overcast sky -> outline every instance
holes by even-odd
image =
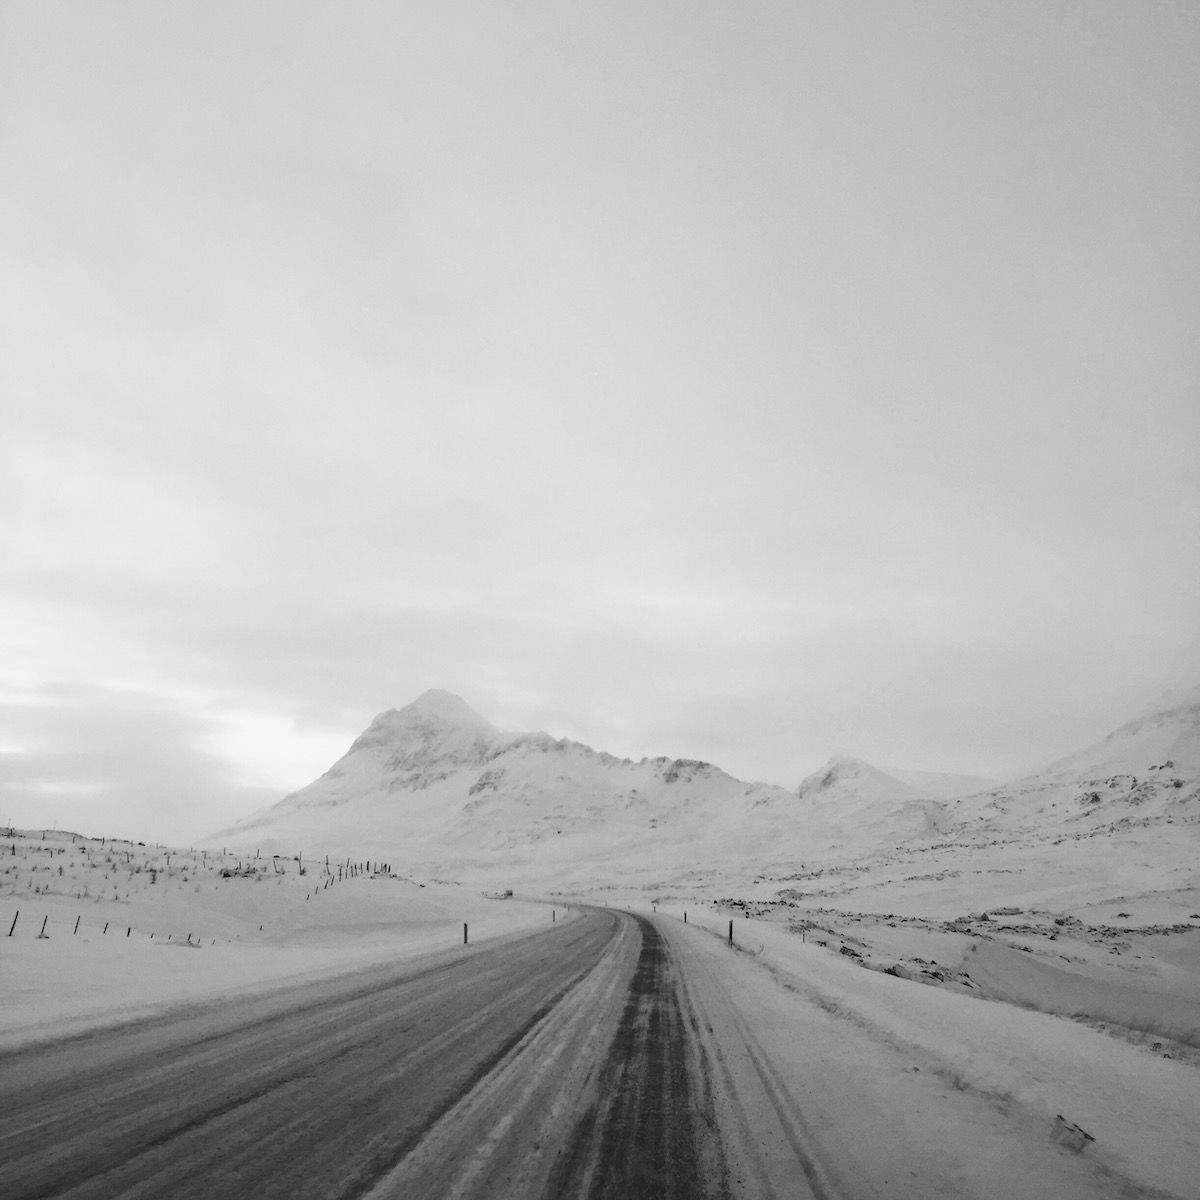
[[[1091,742],[1162,692],[1200,679],[1200,4],[1180,3],[630,2],[489,4],[0,0],[0,820],[146,838],[191,840],[311,781],[377,713],[435,686],[456,692],[502,729],[545,729],[618,754],[704,757],[739,775],[793,786],[837,751],[889,766],[1010,775]]]

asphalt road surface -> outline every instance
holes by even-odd
[[[765,1161],[761,1108],[789,1124],[749,1043],[731,1054],[712,1039],[714,1016],[694,1003],[695,984],[675,959],[670,923],[602,910],[586,910],[541,932],[387,970],[380,969],[224,1005],[195,1006],[131,1025],[0,1056],[0,1195],[6,1200],[115,1197],[462,1198],[708,1198],[828,1195],[790,1128]],[[746,1104],[737,1097],[748,1088],[758,1097]]]

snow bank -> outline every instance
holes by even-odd
[[[1095,1138],[1088,1152],[1121,1177],[1180,1196],[1193,1196],[1200,1167],[1200,1070],[1153,1055],[1072,1021],[1002,1003],[983,1001],[861,968],[830,948],[805,943],[775,923],[737,920],[736,940],[785,987],[907,1054],[954,1089],[967,1090],[1003,1109],[1021,1108],[1052,1129],[1060,1115]],[[726,919],[716,914],[691,913],[690,921],[707,924],[718,937],[725,933]]]

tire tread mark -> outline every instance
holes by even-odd
[[[311,1028],[303,1028],[303,1018],[315,1018],[319,1028],[336,1028],[342,1014],[358,1017],[353,1005],[365,1006],[366,1028],[376,1030],[372,1037],[385,1036],[387,1021],[394,1021],[394,1015],[379,1011],[398,990],[420,978],[425,980],[458,967],[478,966],[481,955],[457,959],[437,967],[363,987],[357,986],[332,998],[322,997],[315,1002],[264,1018],[257,1012],[251,1021],[231,1023],[225,1031],[227,1037],[252,1037],[255,1031],[264,1033],[259,1042],[278,1042],[276,1031],[266,1029],[273,1021],[287,1028],[300,1024],[300,1037],[309,1043],[310,1052],[299,1070],[286,1057],[277,1059],[277,1067],[267,1060],[256,1081],[250,1077],[234,1095],[227,1090],[181,1114],[182,1120],[163,1122],[158,1129],[148,1129],[126,1112],[122,1123],[127,1126],[137,1145],[136,1154],[161,1159],[164,1153],[170,1154],[177,1138],[189,1138],[194,1142],[198,1131],[209,1125],[225,1124],[240,1111],[275,1094],[284,1094],[289,1085],[302,1084],[321,1064],[361,1050],[363,1025],[344,1034],[359,1038],[359,1045],[329,1044],[323,1038],[312,1044]],[[49,1197],[82,1186],[87,1193],[114,1195],[116,1189],[125,1190],[126,1185],[119,1183],[117,1173],[122,1165],[128,1165],[133,1147],[129,1141],[113,1144],[110,1137],[95,1138],[94,1105],[85,1111],[92,1117],[91,1145],[69,1166],[66,1161],[45,1159],[42,1168],[29,1162],[20,1183],[10,1178],[10,1183],[18,1183],[14,1199]],[[531,1017],[514,1032],[505,1035],[499,1046],[489,1052],[448,1100],[450,1105],[485,1074],[558,1003],[572,979],[547,1000],[545,990],[540,997],[530,993],[528,999],[537,1005]],[[587,926],[577,930],[573,923],[557,938],[558,954],[540,953],[534,959],[533,974],[547,982],[545,966],[557,959],[563,951],[574,954],[577,962],[584,947],[595,938],[595,932],[587,933]],[[197,1039],[190,1039],[175,1047],[185,1053],[206,1045],[215,1038],[207,1035]],[[134,1078],[146,1075],[146,1068],[140,1065],[151,1056],[144,1053],[132,1057]],[[176,1086],[162,1076],[162,1066],[155,1071],[162,1082],[152,1087]],[[422,1128],[438,1118],[436,1113],[423,1115]],[[143,1191],[144,1175],[142,1181],[129,1180],[130,1185]],[[116,1035],[118,1047],[127,1034],[123,1031]],[[48,1089],[45,1085],[35,1085],[35,1094]],[[18,1116],[25,1104],[18,1104],[13,1116]],[[485,957],[488,962],[495,962],[495,953]],[[104,1052],[115,1058],[114,1054],[106,1047]],[[69,1043],[77,1044],[78,1039],[68,1039]],[[183,1063],[189,1069],[194,1063]]]
[[[634,915],[643,941],[618,1028],[598,1080],[600,1098],[581,1115],[551,1174],[544,1200],[585,1197],[589,1200],[645,1200],[677,1197],[681,1200],[722,1199],[728,1196],[728,1182],[713,1115],[702,1110],[711,1100],[711,1090],[695,1080],[704,1067],[689,1038],[678,986],[665,939],[648,919]]]
[[[838,1200],[842,1193],[808,1144],[815,1140],[796,1099],[770,1061],[769,1057],[734,1003],[723,981],[716,980],[726,1004],[731,1021],[766,1097],[778,1120],[780,1129],[798,1164],[814,1200]],[[735,1085],[724,1055],[714,1036],[711,1040],[727,1093],[735,1109],[746,1143],[750,1144],[752,1131],[742,1104],[737,1098]],[[748,1165],[755,1175],[760,1188],[772,1198],[777,1195],[761,1165],[752,1160]]]
[[[349,1181],[347,1195],[357,1195],[368,1192],[395,1169],[420,1143],[428,1133],[452,1109],[460,1103],[528,1037],[544,1022],[569,992],[591,968],[578,972],[491,1053],[474,1068],[455,1092],[450,1093],[425,1115],[422,1121],[401,1143],[389,1148],[387,1159],[374,1159],[369,1173],[361,1173],[354,1181]]]

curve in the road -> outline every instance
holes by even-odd
[[[113,1197],[285,1197],[292,1198],[483,1197],[718,1199],[729,1194],[703,1048],[694,1031],[667,943],[650,920],[589,909],[545,932],[465,952],[449,961],[299,988],[231,1006],[194,1008],[126,1027],[0,1056],[0,1193],[8,1200],[108,1200]]]

